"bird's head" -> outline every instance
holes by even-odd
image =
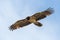
[[[30,18],[30,16],[29,16],[25,19],[29,20]]]

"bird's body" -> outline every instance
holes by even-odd
[[[42,12],[39,12],[31,16],[26,17],[25,19],[19,20],[13,24],[8,28],[11,30],[15,30],[15,29],[23,27],[32,23],[33,23],[38,26],[42,26],[42,24],[37,21],[40,20],[46,17],[51,14],[52,14],[53,10],[50,8],[48,8],[48,9]]]

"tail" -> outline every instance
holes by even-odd
[[[37,22],[33,23],[39,27],[43,26],[42,25],[41,23]]]
[[[54,11],[53,8],[49,8],[41,13],[45,14],[47,16],[51,15]]]

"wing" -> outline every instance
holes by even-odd
[[[42,12],[39,12],[31,16],[33,16],[37,19],[35,20],[38,20],[42,19],[49,15],[53,13],[53,9],[52,8],[48,8],[48,9]]]
[[[18,28],[23,27],[31,23],[26,19],[22,19],[24,20],[19,20],[15,23],[10,26],[9,29],[13,31],[14,30]]]

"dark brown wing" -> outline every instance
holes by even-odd
[[[44,18],[49,15],[53,13],[53,9],[52,8],[48,8],[48,9],[42,12],[39,12],[33,15],[35,18],[36,16],[36,20],[39,20]]]
[[[24,20],[19,20],[15,23],[10,26],[9,29],[11,30],[15,30],[16,29],[27,25],[31,23],[26,19],[22,19]]]

